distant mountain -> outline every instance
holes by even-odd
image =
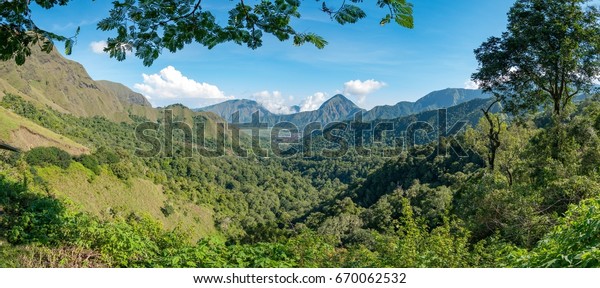
[[[480,98],[476,98],[447,108],[447,128],[450,129],[457,121],[465,121],[468,125],[473,126],[477,124],[483,115],[482,109],[488,107],[493,101],[492,99]],[[400,132],[405,131],[410,124],[417,122],[428,122],[437,130],[438,113],[437,109],[435,110],[429,110],[410,115],[387,120],[381,119],[374,121],[374,123],[391,121],[394,125],[396,131],[396,135],[400,135]],[[496,104],[492,109],[493,113],[500,111],[500,104]]]
[[[279,116],[269,111],[256,101],[244,99],[237,99],[235,100],[231,100],[220,103],[202,108],[194,109],[194,111],[200,111],[211,112],[221,117],[229,122],[232,122],[232,116],[235,112],[239,112],[240,116],[240,123],[247,123],[251,122],[253,112],[260,111],[260,121],[270,122],[269,123],[279,118]]]
[[[491,95],[486,94],[481,90],[462,89],[454,88],[449,88],[444,90],[436,91],[432,92],[417,101],[415,107],[418,109],[426,110],[430,110],[455,106],[462,103],[470,101],[474,99],[481,99],[490,98]]]
[[[320,118],[326,122],[345,120],[352,117],[359,112],[365,112],[365,110],[361,108],[356,105],[350,100],[344,96],[340,94],[333,97],[322,104],[318,110]]]
[[[371,121],[379,119],[394,119],[427,111],[455,106],[476,99],[485,99],[490,97],[482,92],[484,91],[453,88],[446,89],[432,92],[415,102],[410,102],[404,101],[392,106],[388,105],[382,106],[377,106],[372,109],[367,111],[359,107],[346,97],[340,94],[334,96],[322,104],[317,110],[311,111],[298,112],[286,115],[281,115],[273,113],[268,110],[262,105],[256,101],[243,99],[227,101],[195,110],[200,111],[212,112],[231,122],[231,115],[238,110],[240,114],[240,120],[243,124],[251,122],[251,114],[259,110],[261,122],[267,123],[271,126],[278,122],[290,122],[301,128],[307,124],[313,122],[319,122],[323,125],[337,121],[351,120],[357,112],[363,112],[363,121]],[[291,111],[300,111],[300,106],[293,106]]]
[[[391,119],[416,113],[414,107],[415,103],[403,101],[398,103],[395,105],[389,105],[377,106],[373,108],[367,112],[362,116],[365,121],[370,121],[378,119]]]
[[[323,125],[333,122],[346,120],[350,118],[355,114],[359,112],[364,112],[365,110],[357,106],[350,100],[340,94],[333,97],[322,104],[319,109],[312,111],[308,111],[287,115],[283,115],[280,117],[280,121],[285,121],[290,122],[301,128],[302,127],[309,123],[315,122],[319,122]]]
[[[481,90],[476,90],[452,88],[432,92],[421,98],[415,102],[410,102],[404,101],[392,106],[377,106],[364,114],[363,119],[367,121],[371,121],[377,119],[392,119],[417,113],[425,111],[451,107],[463,103],[476,99],[483,99],[491,97],[490,95],[486,94]]]
[[[141,106],[152,107],[151,103],[147,99],[146,97],[139,93],[133,91],[126,86],[122,84],[114,82],[104,80],[96,81],[98,85],[113,93],[121,102],[126,103],[139,105]]]
[[[365,111],[344,96],[338,94],[333,97],[322,104],[318,110],[299,112],[287,115],[283,115],[272,113],[259,103],[255,101],[243,99],[226,101],[221,103],[193,110],[198,111],[212,112],[216,114],[230,122],[231,122],[233,113],[239,111],[241,123],[248,123],[252,120],[251,116],[254,112],[259,111],[261,122],[267,123],[271,126],[279,122],[290,122],[301,128],[307,124],[313,122],[319,122],[325,125],[330,122],[346,120],[351,117],[356,113]],[[300,106],[292,106],[292,111],[300,111]]]
[[[469,101],[453,106],[447,108],[446,113],[446,131],[450,131],[455,124],[460,121],[464,121],[467,126],[475,126],[483,116],[482,109],[487,108],[494,101],[491,99],[481,99],[480,98]],[[430,110],[417,113],[392,119],[379,119],[370,121],[371,127],[375,127],[381,123],[391,124],[393,128],[393,132],[389,131],[396,137],[406,137],[406,133],[410,125],[419,122],[426,122],[430,124],[436,136],[439,125],[439,111],[437,110]],[[363,132],[362,136],[365,143],[371,143],[373,140],[373,128]],[[350,130],[346,130],[343,135],[346,139],[353,139],[356,135]],[[501,111],[501,105],[497,103],[493,106],[491,111],[495,113]],[[393,137],[390,135],[387,140],[389,145]],[[313,135],[318,135],[322,133],[318,131]],[[433,141],[433,138],[428,139]]]

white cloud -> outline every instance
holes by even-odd
[[[293,113],[290,106],[282,95],[281,91],[274,91],[270,92],[266,90],[252,94],[252,98],[255,100],[271,112],[277,114],[289,114]],[[293,98],[291,95],[287,100],[292,100]]]
[[[97,54],[108,54],[104,50],[108,45],[106,41],[105,40],[101,40],[99,41],[92,41],[89,46],[92,51],[93,52]],[[131,56],[133,53],[133,48],[131,44],[122,44],[118,47],[122,50],[128,55],[126,56]]]
[[[328,98],[328,94],[323,92],[317,92],[312,95],[308,96],[300,105],[300,112],[317,110],[327,99]]]
[[[91,45],[89,45],[92,51],[97,54],[103,54],[107,52],[104,52],[104,48],[108,47],[107,46],[107,42],[103,40],[99,41],[94,41],[89,44]]]
[[[596,75],[596,76],[592,78],[592,84],[595,85],[600,85],[600,74]]]
[[[378,90],[387,85],[386,83],[374,80],[374,79],[364,81],[358,80],[354,80],[344,83],[344,93],[350,95],[358,97],[358,103],[362,103],[366,100],[366,96],[372,93],[377,90]]]
[[[466,89],[479,89],[479,84],[476,82],[472,80],[467,80],[466,82],[465,80],[464,87]]]
[[[156,74],[149,75],[143,74],[144,83],[135,84],[134,88],[150,99],[157,101],[164,100],[168,100],[168,105],[178,101],[185,104],[196,105],[204,105],[208,103],[214,103],[218,101],[222,101],[234,98],[231,96],[226,96],[224,92],[220,90],[217,86],[206,83],[201,83],[186,77],[172,66],[168,66]]]

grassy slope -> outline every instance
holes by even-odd
[[[0,107],[0,141],[17,147],[23,150],[28,150],[34,147],[41,146],[56,146],[74,155],[78,155],[83,153],[87,153],[89,149],[77,143],[66,137],[53,132],[34,123],[10,111]]]
[[[161,208],[169,201],[163,190],[163,187],[147,180],[135,178],[126,183],[105,170],[98,177],[78,163],[73,163],[66,171],[56,167],[38,168],[38,174],[48,183],[51,192],[59,197],[63,197],[74,203],[75,208],[91,213],[106,220],[116,213],[127,215],[132,212],[139,214],[147,214],[163,223],[165,228],[170,229],[181,227],[191,234],[193,240],[215,233],[211,209],[180,201],[172,204],[176,212],[167,217],[161,212]]]
[[[129,111],[137,115],[144,116],[151,114],[153,109],[147,101],[143,103],[145,105],[134,104],[127,101],[129,94],[136,94],[124,86],[116,88],[93,80],[82,65],[76,62],[66,59],[56,51],[47,54],[32,48],[32,56],[28,58],[24,65],[18,66],[12,61],[0,62],[0,99],[7,93],[18,95],[42,108],[49,107],[57,111],[78,116],[102,116],[117,122],[130,122]],[[138,100],[145,101],[145,98]]]

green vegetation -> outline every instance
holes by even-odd
[[[7,94],[19,96],[26,100],[36,107],[41,108],[49,107],[58,112],[87,117],[100,116],[118,122],[131,122],[131,115],[136,115],[156,120],[156,112],[142,95],[137,94],[126,88],[106,81],[94,81],[80,64],[65,58],[58,51],[53,50],[48,54],[41,51],[34,45],[31,50],[31,55],[26,63],[20,66],[11,61],[2,62],[0,66],[0,98]]]
[[[600,12],[596,6],[584,7],[590,0],[566,0],[562,1],[546,0],[520,0],[510,9],[507,30],[500,38],[492,37],[474,51],[480,64],[480,70],[472,76],[487,92],[493,92],[505,105],[507,111],[514,113],[536,110],[540,105],[550,105],[555,116],[564,114],[574,98],[583,93],[589,93],[594,81],[600,73],[600,62],[597,57],[600,53],[600,41],[599,37],[600,27]],[[545,34],[549,37],[540,37]]]
[[[366,157],[353,150],[340,157],[327,158],[318,153],[329,147],[323,135],[314,134],[314,156],[297,155],[286,158],[250,156],[246,158],[235,157],[229,148],[223,157],[202,157],[185,153],[193,144],[181,134],[174,135],[174,150],[151,158],[136,157],[135,150],[140,144],[134,134],[136,125],[146,118],[133,115],[120,124],[101,116],[78,117],[9,93],[0,100],[1,109],[12,112],[10,119],[23,119],[88,146],[92,152],[73,157],[58,148],[39,147],[24,153],[0,152],[0,266],[23,267],[600,267],[600,95],[591,95],[581,102],[573,103],[571,90],[592,84],[563,81],[563,93],[543,92],[546,83],[524,85],[510,81],[530,81],[515,76],[537,76],[531,71],[521,75],[527,65],[542,66],[528,62],[524,66],[504,65],[531,55],[509,49],[496,56],[495,39],[485,43],[478,56],[482,66],[478,80],[489,81],[484,87],[498,99],[476,99],[447,109],[448,124],[465,118],[471,125],[454,137],[441,137],[439,144],[419,140],[397,156],[383,157],[381,152],[391,145],[365,141],[373,153]],[[537,45],[546,37],[518,24],[528,16],[547,19],[564,10],[579,16],[598,17],[594,8],[584,13],[578,1],[563,1],[519,0],[513,9],[505,42],[524,37]],[[415,121],[435,122],[438,116],[434,110],[392,120],[398,133]],[[180,105],[172,105],[175,120],[218,121],[210,114],[198,114]],[[335,96],[329,110],[335,118],[356,109],[342,97]],[[532,109],[517,109],[520,113],[506,114],[496,102],[512,105],[506,100],[523,101]],[[566,40],[565,57],[577,55],[593,69],[600,59],[570,52],[571,40]],[[511,99],[504,98],[505,85],[527,88]],[[562,21],[549,21],[547,29],[561,40]],[[583,44],[600,46],[597,38],[573,38]],[[14,120],[0,126],[11,131],[19,122]],[[559,109],[539,105],[561,101]],[[571,79],[568,65],[559,74]],[[250,147],[250,139],[243,138],[242,146]],[[466,154],[454,153],[461,144]],[[543,78],[554,72],[538,71]]]
[[[65,169],[69,167],[71,160],[71,156],[66,152],[58,148],[54,147],[37,147],[39,148],[34,148],[26,153],[25,159],[29,165],[45,167],[54,165]]]
[[[600,130],[600,101],[590,99],[576,107],[564,129],[566,142],[561,151],[565,157],[554,159],[549,144],[554,127],[546,113],[504,124],[501,128],[502,144],[497,151],[496,170],[487,169],[484,157],[488,140],[485,136],[488,123],[485,119],[459,136],[473,154],[468,157],[426,155],[433,147],[419,146],[397,158],[363,157],[351,153],[341,158],[240,158],[228,156],[219,158],[136,158],[132,153],[134,142],[131,124],[118,124],[102,119],[75,118],[49,110],[32,110],[28,115],[55,115],[68,136],[93,143],[98,136],[82,128],[90,124],[89,131],[111,130],[92,154],[75,158],[65,170],[55,165],[39,167],[23,160],[40,152],[26,153],[21,161],[7,155],[3,158],[2,201],[3,255],[18,255],[12,260],[3,260],[6,266],[41,267],[434,267],[597,267],[597,209],[600,192],[599,180],[600,142],[594,135]],[[54,149],[33,149],[54,155]],[[47,117],[37,117],[38,123],[45,123]]]
[[[16,114],[12,111],[8,110],[4,107],[0,107],[0,141],[11,144],[11,145],[26,151],[32,147],[43,146],[55,146],[77,156],[89,150],[86,147],[64,136],[54,132],[50,129],[45,128],[24,117]],[[6,96],[8,100],[12,96]]]
[[[565,216],[555,228],[539,242],[539,244],[529,253],[522,256],[517,263],[525,266],[548,267],[600,267],[600,251],[598,248],[600,245],[600,216],[600,199],[596,198],[583,201],[577,206],[573,206],[566,212]]]

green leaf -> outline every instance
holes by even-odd
[[[25,62],[25,58],[26,58],[24,54],[25,53],[17,53],[15,57],[16,64],[19,65],[19,66],[24,64]]]
[[[357,21],[366,17],[366,13],[360,8],[354,5],[345,4],[334,14],[333,18],[339,23],[343,25],[343,24],[352,23],[356,23]]]
[[[69,39],[68,38],[65,42],[65,54],[67,55],[71,55],[73,46],[73,40]]]
[[[381,22],[380,20],[380,25],[383,26],[391,22],[391,15],[389,14],[387,14],[386,17],[382,18]]]

